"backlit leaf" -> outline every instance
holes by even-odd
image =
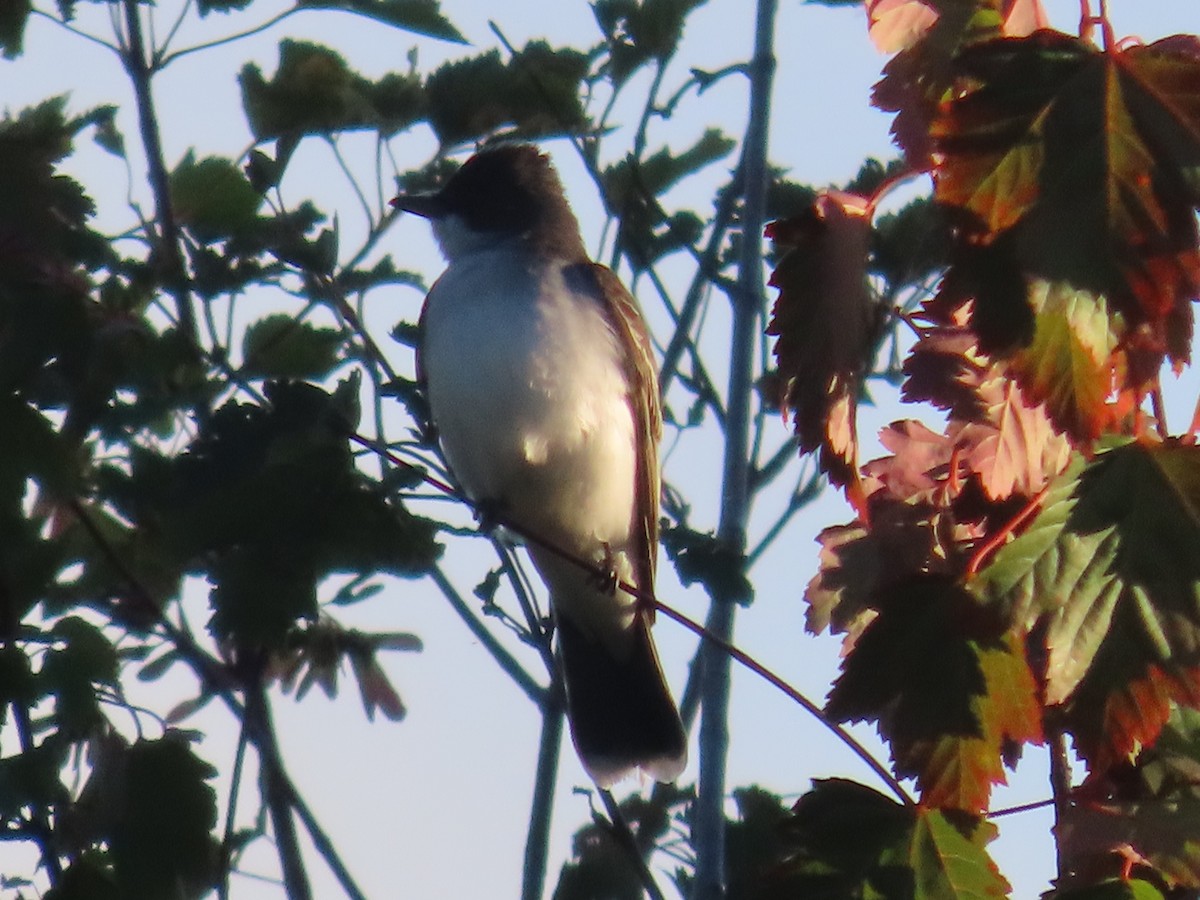
[[[277,314],[265,318],[247,327],[243,339],[243,368],[246,373],[254,376],[319,380],[329,375],[339,362],[339,353],[344,337],[335,329],[318,327],[283,314]]]
[[[1200,106],[1194,102],[1194,87],[1200,83],[1200,58],[1193,44],[1168,42],[1104,52],[1079,39],[1043,29],[1026,38],[997,40],[969,48],[956,60],[964,90],[944,105],[932,133],[942,160],[935,177],[937,200],[971,214],[965,225],[977,243],[989,243],[1010,232],[1013,265],[1027,277],[1064,286],[1064,292],[1090,295],[1106,306],[1112,335],[1139,334],[1123,388],[1140,392],[1165,355],[1176,362],[1185,361],[1190,348],[1172,334],[1191,331],[1190,303],[1200,287],[1200,256],[1195,211],[1198,199],[1193,177],[1200,154]],[[1085,402],[1080,423],[1066,423],[1078,435],[1098,424]],[[1094,391],[1106,395],[1110,385],[1102,381]]]
[[[841,779],[820,780],[794,805],[791,818],[779,828],[784,844],[777,864],[767,869],[756,890],[744,895],[759,900],[799,897],[840,898],[863,897],[911,900],[983,900],[1007,898],[1009,887],[986,852],[986,846],[996,835],[994,826],[970,816],[958,815],[952,819],[940,811],[921,807],[905,807],[864,786]]]
[[[354,130],[375,130],[386,136],[391,136],[425,117],[425,107],[419,76],[414,73],[389,73],[374,82],[353,71],[339,53],[317,44],[286,39],[280,43],[278,67],[273,78],[266,80],[257,66],[248,63],[239,74],[243,105],[252,131],[257,141]]]
[[[429,122],[444,147],[479,139],[502,127],[511,127],[522,137],[533,138],[574,132],[587,126],[581,101],[581,87],[588,70],[587,57],[573,49],[555,49],[543,41],[530,42],[505,63],[496,51],[444,64],[430,75],[426,84]]]
[[[768,235],[782,255],[769,283],[779,289],[767,333],[778,337],[773,350],[786,391],[786,405],[793,415],[802,453],[819,451],[819,462],[834,483],[844,487],[861,516],[864,499],[858,477],[857,403],[863,375],[868,368],[876,311],[866,278],[870,228],[865,198],[828,191],[818,197],[809,213],[769,226]]]
[[[231,237],[252,228],[257,221],[257,211],[263,199],[247,180],[241,170],[230,161],[219,157],[208,157],[197,161],[190,151],[170,174],[171,197],[176,215],[201,241],[209,242]]]
[[[1048,704],[1068,704],[1080,751],[1094,763],[1117,760],[1139,745],[1152,743],[1167,717],[1170,699],[1200,705],[1200,614],[1194,601],[1200,590],[1200,448],[1173,444],[1150,446],[1132,443],[1101,453],[1090,463],[1075,462],[1045,495],[1041,512],[1026,531],[1002,549],[973,585],[978,594],[1003,608],[1016,624],[1031,628],[1043,622],[1047,652],[1046,691]]]

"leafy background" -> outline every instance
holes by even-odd
[[[497,883],[518,884],[531,757],[535,753],[536,718],[435,596],[418,584],[391,583],[375,602],[347,610],[345,622],[375,629],[419,633],[426,649],[420,655],[386,656],[383,663],[409,709],[408,721],[364,728],[358,704],[310,693],[303,704],[279,703],[274,708],[288,762],[331,833],[363,836],[341,842],[349,865],[374,896],[412,891],[475,895]],[[886,118],[867,109],[865,99],[883,61],[866,44],[860,12],[785,3],[780,17],[776,112],[772,125],[772,157],[809,183],[846,182],[865,155],[890,156]],[[811,696],[822,697],[836,665],[837,641],[803,639],[802,589],[814,567],[815,551],[798,553],[818,527],[849,517],[832,496],[806,512],[761,567],[775,576],[757,585],[758,603],[739,623],[738,642]],[[804,790],[809,776],[865,775],[790,702],[746,673],[736,674],[733,710],[734,749],[729,784],[762,783],[784,794]],[[183,160],[191,147],[198,166],[212,152],[237,154],[247,137],[235,75],[248,57],[266,74],[278,67],[274,34],[255,44],[217,48],[180,61],[158,85],[167,160]],[[25,57],[8,66],[3,99],[14,109],[67,89],[74,110],[111,102],[121,87],[107,76],[113,59],[77,41],[70,42],[70,65],[63,62],[64,35],[36,18],[26,37]],[[406,68],[408,47],[416,44],[422,70],[465,50],[315,11],[288,23],[289,36],[339,46],[355,68],[371,77]],[[694,14],[678,64],[714,69],[747,55],[752,29],[743,4],[714,2]],[[1001,836],[994,853],[1020,897],[1039,889],[1051,867],[1043,812],[1015,819],[1014,837]],[[122,162],[80,140],[80,152],[65,165],[96,196],[101,230],[125,226],[123,211],[125,176]],[[508,5],[499,24],[515,45],[545,33],[553,43],[572,44],[590,38],[594,26],[585,7],[548,19],[541,3]],[[1154,5],[1118,4],[1112,10],[1120,33],[1166,34],[1195,28],[1194,11],[1182,0]],[[744,92],[719,84],[697,109],[683,106],[670,127],[683,147],[716,117],[738,130],[744,116]],[[353,244],[353,202],[330,174],[329,154],[303,147],[294,165],[310,173],[308,191],[323,209],[349,210],[339,218],[344,243]],[[422,226],[401,221],[388,233],[386,245],[401,265],[436,273],[438,263]],[[568,785],[586,783],[567,751],[553,857],[567,858],[570,832],[586,815],[586,800],[570,794]],[[684,467],[672,461],[683,482],[693,472],[697,489],[690,497],[698,523],[715,519],[716,498],[700,489],[719,465],[702,447],[689,447]],[[1032,748],[1013,786],[994,795],[1001,806],[1045,797],[1044,758]],[[502,15],[490,5],[468,4],[444,10],[479,48],[495,44],[485,17]],[[398,289],[388,305],[373,305],[369,329],[380,336],[417,308],[419,291]],[[568,154],[558,154],[577,210],[586,223],[602,220],[594,194]],[[664,624],[659,631],[668,670],[678,686],[693,639]],[[703,608],[696,591],[670,586],[661,593],[687,612]],[[193,42],[226,33],[217,13],[196,24]],[[168,676],[146,697],[187,695],[188,684]],[[219,719],[201,711],[187,724],[206,730]],[[433,144],[413,142],[413,159],[428,156]],[[678,198],[704,209],[704,187],[695,185],[696,199]],[[881,425],[897,416],[887,409],[869,413]],[[1050,6],[1069,20],[1075,6]],[[325,873],[313,866],[318,896]],[[726,375],[714,364],[713,379],[722,384]],[[80,23],[97,11],[80,6]],[[189,211],[198,223],[204,210]]]

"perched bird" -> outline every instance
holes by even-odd
[[[551,160],[529,144],[501,144],[473,155],[436,193],[398,196],[392,205],[429,219],[448,266],[430,290],[422,314],[418,363],[436,431],[451,471],[470,497],[498,516],[645,591],[654,590],[660,483],[657,454],[662,422],[651,344],[638,305],[611,270],[591,261]],[[658,781],[675,781],[686,763],[686,738],[650,633],[653,609],[606,581],[529,539],[528,551],[549,591],[572,737],[586,771],[603,788],[639,769]]]

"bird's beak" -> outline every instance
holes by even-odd
[[[447,211],[445,202],[438,193],[430,193],[426,194],[401,194],[390,201],[391,206],[399,210],[410,213],[429,219],[436,219],[445,215]]]

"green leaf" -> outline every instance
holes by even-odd
[[[285,39],[280,42],[278,67],[273,78],[266,81],[257,65],[247,64],[239,75],[244,108],[252,131],[257,141],[313,135],[322,135],[351,130],[375,130],[386,138],[406,129],[424,117],[425,111],[420,79],[416,72],[387,74],[377,81],[372,81],[351,70],[343,57],[331,49],[317,44]]]
[[[217,774],[211,765],[195,756],[185,740],[170,731],[160,740],[140,740],[125,751],[123,771],[118,794],[122,814],[113,823],[111,841],[112,866],[123,897],[170,897],[201,898],[215,885],[220,848],[212,833],[217,820],[216,793],[208,782]]]
[[[619,86],[640,67],[653,60],[663,63],[673,56],[681,39],[687,15],[704,4],[706,0],[598,0],[593,5],[593,14],[608,44],[609,56],[607,67],[610,77]]]
[[[1030,286],[1030,301],[1035,314],[1033,342],[1014,359],[1015,375],[1034,400],[1044,401],[1054,424],[1083,442],[1094,439],[1111,426],[1114,411],[1106,402],[1111,389],[1112,352],[1117,347],[1117,337],[1105,300],[1083,291],[1075,291],[1064,285],[1036,282]]]
[[[360,14],[382,23],[411,32],[462,44],[469,43],[458,29],[440,13],[440,3],[435,0],[297,0],[297,8],[340,9]]]
[[[202,17],[206,16],[211,12],[216,12],[227,13],[242,10],[250,6],[253,0],[198,0],[198,9]]]
[[[1043,627],[1047,651],[1046,699],[1049,704],[1068,704],[1078,748],[1094,764],[1121,759],[1135,748],[1153,743],[1167,716],[1167,702],[1172,696],[1193,703],[1200,692],[1200,614],[1194,599],[1200,592],[1200,447],[1172,444],[1156,446],[1131,443],[1102,452],[1086,465],[1078,459],[1047,492],[1039,515],[1024,533],[1004,547],[972,585],[978,594],[1025,628]]]
[[[277,314],[265,318],[249,326],[243,336],[243,371],[252,377],[310,379],[319,380],[328,376],[340,362],[339,354],[344,338],[336,329],[318,327],[283,314]]]
[[[444,64],[429,77],[426,86],[429,122],[443,147],[479,139],[504,126],[509,126],[520,136],[531,138],[573,133],[588,126],[581,99],[583,81],[588,71],[588,57],[573,49],[554,50],[546,42],[530,42],[505,64],[497,51]]]
[[[59,621],[50,631],[50,637],[65,641],[65,645],[48,650],[37,678],[39,689],[43,695],[53,697],[55,705],[55,722],[60,733],[71,738],[82,738],[102,721],[96,685],[114,685],[118,679],[118,661],[115,649],[103,633],[82,618],[70,616]]]
[[[1041,740],[1040,708],[1035,699],[1036,685],[1019,640],[1000,635],[991,617],[970,595],[946,579],[924,576],[890,587],[875,600],[879,612],[848,647],[841,673],[829,695],[825,712],[836,721],[874,721],[890,744],[898,775],[916,777],[924,805],[980,813],[987,808],[992,784],[1005,781],[1004,762],[1015,763],[1013,751],[1027,741]]]
[[[0,49],[5,59],[14,59],[22,53],[25,27],[33,8],[31,0],[6,0],[0,6]]]
[[[1005,898],[1010,888],[986,853],[985,846],[995,835],[995,827],[973,816],[957,815],[952,819],[938,810],[902,806],[869,788],[844,779],[820,780],[794,805],[792,816],[781,828],[784,846],[774,866],[769,867],[753,888],[738,896],[767,900],[801,897],[837,898],[866,897],[894,900],[927,900]]]
[[[921,810],[906,849],[906,856],[915,878],[914,900],[942,900],[946,898],[995,898],[1001,900],[1008,897],[1010,887],[983,848],[996,834],[995,826],[985,821],[952,821],[939,810]]]
[[[211,627],[216,634],[258,646],[279,647],[297,622],[316,619],[316,584],[331,572],[387,572],[409,577],[425,573],[440,552],[433,524],[413,516],[355,468],[347,437],[354,425],[344,398],[305,383],[269,382],[263,387],[268,404],[229,403],[215,412],[186,453],[167,463],[157,482],[142,475],[133,514],[149,515],[166,546],[213,580]]]
[[[169,176],[170,191],[175,213],[180,222],[189,227],[200,241],[207,243],[231,237],[253,228],[258,223],[257,210],[263,200],[236,165],[225,158],[209,157],[197,161],[190,150]]]

